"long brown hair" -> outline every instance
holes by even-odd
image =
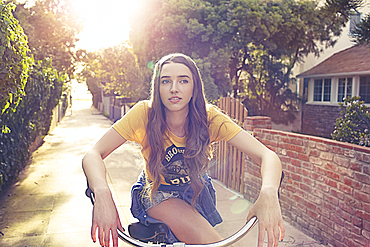
[[[191,180],[191,185],[194,191],[194,195],[192,201],[192,206],[194,206],[196,198],[198,197],[203,187],[203,180],[202,175],[207,167],[210,154],[210,138],[208,130],[208,126],[206,106],[203,83],[199,70],[194,61],[189,57],[183,54],[175,53],[164,57],[156,63],[152,79],[151,90],[150,108],[148,118],[147,133],[148,143],[150,150],[149,160],[148,161],[149,171],[152,177],[150,195],[158,190],[161,180],[161,176],[164,172],[162,162],[165,153],[164,146],[164,137],[167,126],[166,121],[165,108],[161,100],[159,88],[160,84],[160,75],[163,65],[171,62],[183,64],[189,68],[192,74],[194,83],[193,96],[189,103],[188,123],[185,127],[186,135],[186,145],[184,153],[184,163],[189,172]]]

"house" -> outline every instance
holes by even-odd
[[[292,91],[297,93],[303,101],[299,106],[297,114],[297,119],[292,123],[288,125],[277,125],[273,123],[272,129],[287,131],[297,131],[301,133],[331,138],[331,131],[333,130],[336,118],[341,114],[337,104],[332,97],[329,102],[325,101],[319,102],[313,100],[314,82],[315,76],[324,77],[324,76],[333,77],[329,73],[337,74],[342,77],[341,72],[345,73],[348,71],[335,71],[332,67],[340,68],[344,69],[343,65],[339,65],[339,61],[333,61],[347,54],[342,53],[349,49],[350,54],[356,52],[350,48],[353,48],[353,33],[356,26],[365,15],[370,12],[370,2],[366,1],[357,11],[351,11],[348,22],[343,29],[341,35],[336,38],[336,44],[332,47],[327,47],[321,44],[322,52],[319,57],[314,54],[308,54],[304,61],[296,64],[292,71],[292,76],[297,78],[296,82],[290,86]],[[352,66],[357,66],[358,59],[355,59],[355,63],[351,64],[351,70],[356,71]],[[355,93],[352,95],[359,95],[359,88],[353,88]],[[322,64],[330,58],[332,63],[330,68],[328,63]],[[319,66],[323,71],[315,70],[311,70]],[[366,50],[362,55],[369,54]],[[336,88],[332,89],[333,84],[330,88],[332,90],[339,90]],[[334,91],[331,91],[330,95],[334,95]],[[356,86],[359,82],[353,82]],[[351,62],[347,61],[346,66]],[[321,115],[319,112],[325,112]],[[325,1],[318,1],[322,3]],[[315,99],[320,96],[317,95]],[[312,120],[309,119],[311,115]],[[326,101],[328,96],[325,97]],[[313,110],[311,113],[309,110]]]
[[[302,107],[301,128],[301,133],[306,134],[331,138],[331,133],[333,132],[336,120],[340,115],[341,110],[338,103],[343,102],[345,97],[361,96],[361,100],[370,105],[370,46],[353,46],[336,53],[322,62],[310,69],[298,75],[297,78],[303,78],[302,93],[303,103]]]

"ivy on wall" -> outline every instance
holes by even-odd
[[[8,113],[1,116],[1,121],[7,125],[10,131],[6,133],[0,132],[0,174],[3,178],[4,182],[11,181],[17,178],[18,174],[28,163],[31,154],[29,148],[38,136],[43,136],[47,134],[50,126],[53,108],[58,104],[62,93],[62,86],[65,78],[59,77],[55,69],[53,69],[48,61],[39,61],[33,65],[28,78],[25,89],[25,94],[22,99],[16,110]],[[1,180],[0,187],[1,189]]]
[[[22,28],[19,23],[14,17],[12,11],[14,11],[16,6],[12,3],[5,4],[2,0],[0,0],[0,55],[1,59],[0,64],[0,103],[1,115],[13,111],[15,111],[24,93],[24,89],[27,79],[29,69],[32,59],[26,53],[30,51],[28,45],[27,37],[24,33]],[[7,127],[0,123],[2,129],[4,132]]]
[[[15,20],[12,13],[15,7],[12,3],[5,4],[0,0],[0,53],[1,57],[0,64],[0,129],[0,191],[3,184],[15,180],[24,167],[28,164],[31,154],[29,148],[38,136],[43,136],[47,134],[49,130],[51,121],[53,108],[58,104],[62,94],[64,81],[66,81],[66,74],[59,73],[52,66],[50,59],[46,58],[41,61],[35,61],[26,55],[30,52],[27,45],[27,37],[24,33],[17,20]]]

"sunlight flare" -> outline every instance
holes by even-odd
[[[131,29],[129,23],[129,18],[132,13],[134,13],[139,1],[119,0],[108,0],[104,1],[96,0],[71,0],[74,10],[80,17],[83,22],[83,30],[77,37],[81,40],[76,44],[78,48],[93,51],[117,45],[129,39],[129,33]]]

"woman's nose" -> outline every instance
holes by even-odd
[[[178,83],[177,82],[173,82],[171,86],[170,91],[172,93],[177,93],[178,91]]]

